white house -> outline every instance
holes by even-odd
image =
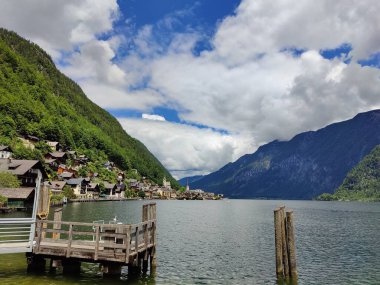
[[[0,145],[0,158],[11,158],[12,156],[12,152],[9,146]]]

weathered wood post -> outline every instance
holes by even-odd
[[[295,247],[294,227],[293,218],[293,211],[291,210],[285,212],[285,206],[274,209],[275,244],[276,264],[276,274],[278,279],[283,279],[284,277],[287,279],[292,278],[292,282],[297,280],[296,258]]]
[[[294,231],[293,214],[293,210],[286,211],[287,231],[288,250],[289,256],[289,264],[290,274],[291,278],[296,279],[298,275],[297,270],[296,259],[295,238]]]
[[[287,279],[289,276],[289,268],[288,251],[287,240],[286,221],[285,206],[282,206],[280,207],[281,211],[281,228],[282,244],[283,260],[284,270],[284,274]]]
[[[148,243],[147,245],[148,239],[148,224],[144,224],[142,228],[143,229],[144,239],[144,248],[142,264],[142,271],[145,275],[148,269],[148,247],[147,249]],[[150,206],[152,205],[148,204],[145,204],[147,205],[143,205],[142,214],[142,222],[148,222],[149,218]]]
[[[155,275],[156,271],[157,264],[156,251],[156,207],[156,203],[152,203],[151,205],[151,209],[152,217],[151,216],[152,224],[152,242],[153,246],[151,250],[150,259],[150,271],[151,275]]]
[[[62,208],[61,208],[54,210],[54,221],[61,222],[62,218]],[[58,224],[54,223],[53,225],[53,229],[61,230],[61,224]],[[53,239],[60,239],[60,233],[53,233]]]
[[[142,222],[148,221],[148,216],[149,206],[150,206],[149,204],[145,204],[144,206],[143,204],[142,213]]]
[[[274,219],[275,239],[275,246],[276,266],[276,272],[277,278],[282,278],[284,273],[283,264],[282,240],[282,236],[281,217],[281,209],[277,207],[274,211]]]
[[[37,201],[37,206],[38,204],[37,211],[37,217],[41,220],[46,220],[48,216],[49,212],[50,204],[50,191],[46,185],[43,185],[40,189],[39,201]],[[42,228],[46,229],[47,228],[47,224],[43,222],[42,227]],[[42,238],[46,238],[46,232],[42,232]]]

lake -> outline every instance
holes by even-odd
[[[294,210],[299,284],[380,284],[380,203],[252,200],[224,200],[220,201],[157,201],[157,217],[158,221],[157,236],[157,260],[158,264],[156,277],[139,280],[139,284],[277,284],[275,274],[273,209],[279,205],[284,205]],[[84,264],[80,277],[67,277],[60,273],[36,275],[26,273],[26,262],[24,254],[0,255],[0,284],[132,284],[127,279],[125,270],[121,280],[103,279],[96,265]],[[116,216],[121,222],[132,223],[141,221],[141,207],[144,201],[120,201],[121,202],[73,203],[64,207],[63,220],[90,222],[97,220],[111,220]],[[14,213],[20,216],[24,213]]]

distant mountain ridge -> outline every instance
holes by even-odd
[[[228,197],[239,198],[302,199],[310,199],[322,193],[333,193],[342,183],[347,173],[363,159],[376,145],[380,144],[380,109],[358,114],[352,119],[330,125],[317,131],[312,131],[299,134],[288,141],[274,141],[260,147],[255,153],[245,155],[233,163],[229,163],[217,171],[205,176],[192,184],[192,188],[201,188],[207,191],[223,194]]]
[[[181,186],[186,186],[188,182],[189,184],[189,185],[203,178],[205,176],[201,175],[196,175],[194,176],[186,177],[179,180],[178,181]]]

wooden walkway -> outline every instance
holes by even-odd
[[[41,221],[37,221],[37,236],[35,240],[36,244],[33,248],[33,253],[58,257],[59,256],[67,258],[76,258],[96,262],[100,260],[118,262],[128,264],[131,257],[137,256],[137,253],[144,252],[155,246],[155,220],[151,220],[133,225],[101,224],[67,222]],[[69,228],[63,230],[57,228],[66,226]],[[45,229],[43,225],[49,226]]]
[[[32,253],[30,253],[28,262],[33,268],[33,262],[41,263],[41,259],[49,258],[53,261],[66,261],[66,263],[81,262],[100,263],[104,268],[103,272],[108,273],[114,273],[118,274],[122,266],[128,266],[130,271],[136,272],[147,271],[149,262],[151,271],[155,269],[156,257],[156,203],[143,205],[143,222],[136,224],[105,224],[43,220],[37,220],[36,235],[34,241]]]

